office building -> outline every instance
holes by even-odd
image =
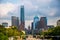
[[[36,24],[39,20],[39,17],[37,16],[34,17],[33,26],[33,30],[37,29],[36,28]]]
[[[45,17],[41,17],[40,22],[40,26],[42,30],[44,29],[45,31],[48,27],[47,26],[47,18]]]
[[[60,26],[60,20],[57,21],[57,26]]]
[[[43,30],[48,29],[47,24],[47,18],[45,17],[41,17],[40,22],[39,20],[36,24],[36,29],[39,30]]]
[[[31,24],[31,30],[33,30],[33,21]]]
[[[3,22],[2,24],[4,27],[8,27],[8,23],[7,22]]]
[[[21,11],[20,16],[20,23],[19,30],[24,30],[25,28],[25,21],[24,16],[25,18],[24,13],[24,5],[22,5],[21,8],[20,13]]]
[[[12,16],[11,20],[12,22],[12,26],[16,26],[18,29],[19,25],[19,18],[15,16]]]
[[[47,24],[47,18],[45,17],[41,17],[40,21],[38,17],[34,17],[34,20],[31,25],[32,25],[31,29],[32,27],[32,34],[36,34],[35,35],[40,33],[40,31],[47,30],[48,29]]]

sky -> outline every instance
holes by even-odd
[[[27,29],[27,26],[31,25],[32,20],[33,22],[34,16],[36,16],[37,15],[40,19],[42,16],[47,17],[47,21],[48,25],[56,25],[57,20],[59,20],[60,18],[60,0],[0,0],[0,24],[3,22],[8,22],[10,26],[11,24],[11,16],[16,16],[20,18],[20,9],[21,5],[24,5],[25,15],[25,25]]]

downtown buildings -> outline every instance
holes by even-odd
[[[44,29],[45,31],[48,27],[47,26],[47,18],[45,17],[41,17],[40,21],[38,17],[35,17],[33,22],[32,23],[33,28],[31,29],[36,30],[34,29],[43,30]]]
[[[21,31],[25,29],[25,21],[24,16],[25,18],[24,13],[24,5],[22,5],[20,9],[20,16],[19,18],[15,16],[12,16],[11,18],[12,22],[11,20],[12,24],[12,26],[16,26],[17,27],[19,31]],[[20,17],[20,21],[19,20]]]
[[[47,18],[45,17],[41,17],[39,21],[39,17],[37,16],[38,17],[34,17],[34,20],[31,25],[32,25],[31,30],[32,30],[32,34],[39,34],[41,30],[42,31],[47,30],[48,29],[47,24]]]
[[[15,16],[12,16],[12,20],[11,18],[12,22],[12,26],[16,26],[17,27],[19,31],[21,31],[25,29],[25,24],[24,13],[24,5],[22,5],[20,9],[20,16],[19,18]],[[19,20],[20,17],[20,21]]]

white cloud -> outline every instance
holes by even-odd
[[[32,2],[28,1],[23,1],[24,6],[29,9],[37,9],[39,7],[34,5],[33,6]]]
[[[17,6],[11,3],[4,3],[6,4],[2,3],[4,4],[0,4],[0,16],[2,16],[2,17],[7,15],[9,11],[10,12],[13,11],[16,7]]]

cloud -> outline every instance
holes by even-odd
[[[25,10],[25,19],[28,20],[33,20],[33,19],[35,15],[39,15],[39,17],[44,16],[45,16],[51,19],[52,18],[59,17],[58,16],[60,17],[60,10],[59,12],[60,8],[59,10],[60,6],[59,7],[60,3],[59,5],[60,1],[56,0],[22,0],[24,1],[20,0],[2,0],[0,4],[0,15],[2,19],[5,19],[3,20],[10,18],[10,16],[20,16],[20,11],[19,13],[21,4],[24,4]],[[51,21],[52,20],[48,20],[52,22],[49,22],[50,23],[55,22],[53,21],[54,19]],[[29,21],[25,23],[29,23],[27,24],[29,25],[31,21],[29,22]],[[57,19],[58,19],[59,18],[57,18]],[[10,20],[11,19],[9,19],[9,20]],[[57,20],[55,20],[55,21],[56,21]]]
[[[37,2],[46,3],[48,3],[52,1],[53,0],[37,0]]]
[[[6,4],[2,3],[4,4],[0,4],[0,16],[7,16],[8,13],[14,10],[15,10],[16,7],[17,6],[11,3],[4,3]]]
[[[45,9],[41,9],[40,11],[42,14],[42,15],[46,14],[44,15],[50,17],[51,16],[52,17],[56,14],[57,10],[58,9],[53,8],[47,9],[49,8]]]

